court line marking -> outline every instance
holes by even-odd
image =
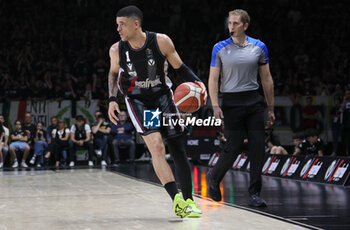
[[[302,223],[288,219],[268,213],[261,211],[233,204],[232,204],[225,202],[216,202],[211,199],[207,197],[201,196],[203,195],[194,194],[195,197],[210,201],[216,204],[223,206],[228,206],[233,207],[258,214],[265,216],[282,221],[295,225],[307,228],[309,229],[322,230],[322,228],[320,228]],[[164,187],[161,184],[134,177],[117,171],[113,171],[113,168],[106,169],[110,172],[117,174],[121,176],[125,176],[125,177],[139,181],[150,184],[160,187]]]

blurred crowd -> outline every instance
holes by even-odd
[[[72,126],[68,127],[65,120],[55,116],[50,118],[50,124],[46,126],[41,122],[33,123],[32,114],[27,112],[24,117],[24,121],[19,120],[15,120],[12,132],[6,127],[4,116],[0,113],[0,168],[7,167],[15,168],[20,167],[24,168],[33,167],[39,168],[44,167],[54,166],[58,168],[61,166],[66,167],[75,167],[77,163],[85,163],[89,166],[93,166],[97,164],[102,166],[113,165],[119,166],[122,158],[121,153],[126,151],[128,155],[126,162],[134,164],[136,146],[134,141],[135,137],[134,127],[128,119],[127,113],[123,111],[118,115],[119,119],[118,125],[109,122],[101,111],[95,111],[95,118],[96,122],[91,126],[86,123],[86,118],[81,115],[76,116],[75,122]]]
[[[349,48],[345,32],[350,30],[349,17],[345,1],[330,2],[325,0],[317,1],[270,0],[264,1],[253,0],[221,1],[198,0],[188,1],[180,0],[171,2],[154,0],[146,1],[137,0],[103,1],[93,0],[31,1],[27,0],[9,1],[0,0],[0,45],[0,102],[14,100],[61,100],[65,99],[76,100],[100,99],[105,101],[108,97],[107,80],[109,65],[109,57],[108,52],[111,45],[120,39],[116,30],[115,15],[118,9],[126,5],[133,4],[139,6],[144,12],[144,29],[168,34],[173,40],[177,50],[184,62],[207,84],[212,47],[219,41],[225,39],[229,36],[226,24],[226,18],[229,10],[240,8],[247,10],[251,17],[251,24],[247,32],[249,36],[260,39],[266,44],[269,52],[271,72],[275,82],[275,96],[289,96],[293,103],[291,114],[291,127],[294,132],[312,128],[322,132],[322,124],[316,116],[319,112],[309,98],[301,107],[300,96],[332,96],[335,106],[331,110],[333,140],[345,135],[342,139],[350,137],[350,120],[349,116],[350,102],[350,85]],[[177,83],[176,77],[170,69],[170,77]],[[339,152],[336,146],[333,152]]]
[[[179,0],[174,2],[129,0],[118,1],[76,0],[51,1],[47,0],[37,1],[21,0],[17,1],[0,1],[1,48],[0,53],[0,101],[24,99],[107,99],[107,77],[109,65],[108,51],[110,46],[119,39],[116,29],[115,14],[120,7],[130,4],[138,5],[144,12],[144,29],[165,33],[172,38],[181,57],[203,81],[207,81],[212,48],[215,43],[229,36],[225,24],[225,19],[228,11],[235,8],[242,8],[248,11],[252,20],[247,34],[263,41],[268,46],[272,76],[275,81],[275,94],[284,96],[295,95],[320,95],[343,96],[345,88],[349,88],[349,53],[344,51],[349,49],[349,44],[346,40],[346,33],[350,28],[347,22],[349,18],[344,1],[295,1],[289,0],[277,1],[269,0],[262,2],[257,0],[219,1],[198,0],[190,1]]]

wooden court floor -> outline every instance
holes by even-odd
[[[149,230],[158,229],[190,230],[209,229],[221,230],[226,229],[303,229],[302,227],[276,219],[237,208],[216,203],[209,200],[195,197],[195,201],[204,213],[202,218],[193,219],[187,218],[181,219],[173,214],[171,200],[162,187],[120,175],[109,171],[98,169],[71,169],[73,170],[49,171],[19,171],[0,172],[0,230],[27,229],[80,229],[84,230],[103,229],[145,229]]]

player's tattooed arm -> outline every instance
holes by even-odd
[[[120,66],[119,65],[119,50],[118,43],[116,43],[110,48],[109,52],[110,58],[110,70],[108,76],[108,81],[109,97],[116,96],[118,91],[117,80]]]
[[[109,72],[108,77],[108,85],[109,93],[109,97],[116,96],[117,96],[118,91],[117,82],[118,74],[117,74],[113,72]]]

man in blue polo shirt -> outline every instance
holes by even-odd
[[[125,111],[121,111],[118,116],[119,118],[119,123],[116,125],[112,123],[112,127],[111,132],[112,133],[114,137],[112,141],[113,148],[115,159],[115,163],[119,165],[120,161],[119,147],[128,147],[129,149],[129,158],[128,160],[130,163],[134,163],[135,157],[135,143],[133,139],[132,138],[132,132],[134,131],[134,127],[131,122],[127,122],[127,114]]]
[[[250,201],[249,205],[257,207],[265,207],[266,203],[260,196],[261,187],[262,187],[261,173],[264,157],[264,129],[265,121],[264,112],[266,107],[263,96],[258,92],[259,86],[256,76],[260,75],[261,80],[268,108],[268,118],[271,126],[275,118],[274,112],[273,83],[269,68],[269,61],[267,48],[264,43],[259,40],[251,38],[245,34],[250,22],[250,18],[247,12],[243,10],[235,10],[229,12],[228,27],[231,37],[216,44],[213,49],[211,63],[209,79],[209,92],[212,103],[215,118],[219,118],[224,120],[225,136],[227,140],[226,144],[215,167],[208,172],[207,176],[209,196],[216,201],[221,201],[221,194],[219,184],[228,170],[232,167],[234,160],[241,151],[245,134],[248,138],[250,166],[250,184],[249,189]],[[220,109],[218,101],[219,79],[221,74],[220,91],[224,97]]]

